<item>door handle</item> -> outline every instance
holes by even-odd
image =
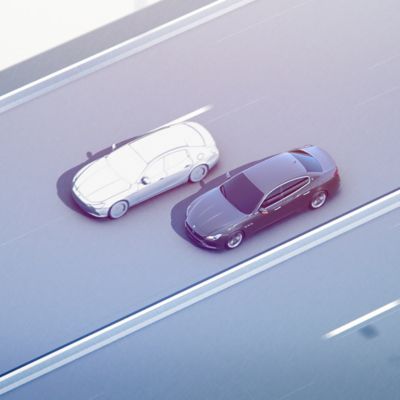
[[[278,206],[280,207],[274,208],[274,211],[281,209],[282,206]]]
[[[303,196],[304,196],[310,193],[310,191],[308,191],[304,193]]]

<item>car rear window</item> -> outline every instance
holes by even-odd
[[[308,172],[322,172],[322,168],[318,160],[305,151],[300,150],[296,150],[290,152],[305,168]]]

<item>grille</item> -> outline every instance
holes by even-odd
[[[83,202],[77,194],[73,191],[72,190],[74,200],[75,200],[79,207],[88,212],[94,212],[95,210],[94,208],[90,206]]]
[[[203,238],[191,228],[187,222],[185,222],[185,224],[186,228],[190,235],[196,239],[196,240],[201,241],[203,240]]]

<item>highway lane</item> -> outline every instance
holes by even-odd
[[[1,115],[0,124],[2,155],[0,159],[1,201],[0,259],[1,271],[0,370],[5,371],[63,344],[287,239],[398,186],[400,165],[398,154],[400,118],[398,111],[400,100],[400,82],[397,34],[399,20],[398,5],[393,1],[377,2],[370,0],[367,7],[365,2],[291,1],[258,2],[202,26]],[[184,205],[203,188],[199,185],[187,185],[137,207],[120,221],[99,221],[87,218],[74,207],[69,197],[65,178],[73,168],[85,161],[87,151],[97,153],[117,142],[165,123],[207,104],[213,104],[212,110],[196,118],[213,132],[221,151],[221,162],[205,182],[210,182],[239,165],[306,143],[318,144],[330,151],[339,164],[343,182],[340,194],[318,212],[296,216],[258,235],[233,252],[215,254],[193,247],[182,235]]]
[[[399,298],[398,239],[400,223],[399,209],[292,259],[173,315],[94,353],[6,394],[5,400],[44,399],[160,399],[187,399],[320,400],[355,400],[396,399],[400,390],[400,306],[331,339],[324,338],[326,333]]]

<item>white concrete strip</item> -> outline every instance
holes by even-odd
[[[1,44],[0,71],[11,67],[32,57],[66,43],[98,28],[106,25],[155,3],[160,0],[119,0],[115,1],[103,0],[70,0],[66,1],[42,0],[29,1],[23,0],[0,0],[0,37]]]
[[[324,338],[328,339],[332,338],[352,329],[357,326],[384,313],[389,311],[400,305],[400,299],[398,299],[377,309],[362,316],[358,318],[331,331],[324,335]]]
[[[242,7],[258,0],[217,0],[212,3],[198,9],[167,23],[103,51],[51,74],[10,92],[0,97],[0,113],[4,112],[37,97],[105,67],[151,47],[162,42]]]
[[[400,189],[399,189],[303,234],[257,256],[183,290],[150,306],[128,316],[59,349],[0,376],[0,394],[5,393],[21,385],[107,345],[202,300],[273,267],[353,229],[394,210],[400,208]]]
[[[156,128],[157,129],[175,124],[181,123],[192,119],[209,111],[214,107],[211,105],[207,105],[200,108],[182,116],[167,123],[161,126]]]

